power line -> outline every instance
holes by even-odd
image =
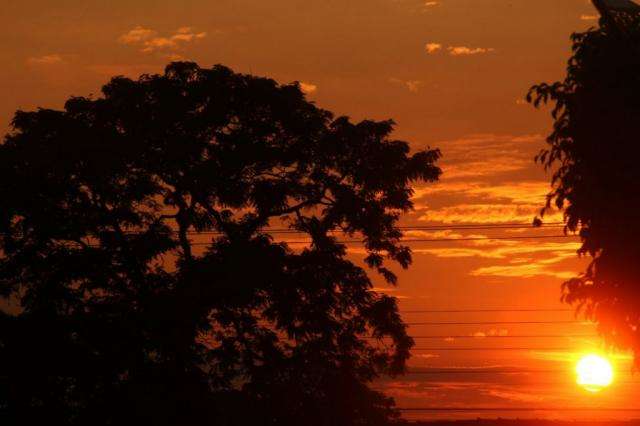
[[[426,231],[461,230],[491,230],[495,229],[500,230],[524,229],[557,228],[564,228],[564,224],[560,221],[555,223],[544,224],[541,226],[534,226],[530,224],[487,224],[481,225],[477,224],[463,225],[428,225],[398,226],[397,229],[405,231],[422,230]],[[302,234],[307,232],[294,229],[280,228],[274,229],[262,229],[259,231],[271,234]],[[210,235],[225,235],[220,231],[187,231],[187,234]],[[344,231],[338,229],[328,230],[333,233],[339,233]],[[178,232],[176,229],[172,232]]]
[[[397,229],[404,231],[429,231],[484,230],[503,230],[526,229],[536,230],[544,228],[559,229],[565,228],[562,222],[544,224],[540,226],[534,226],[530,224],[489,224],[479,225],[475,224],[469,225],[428,225],[422,226],[418,225],[410,226],[398,226]],[[307,234],[307,232],[293,229],[280,228],[274,229],[259,229],[259,231],[269,234]],[[185,232],[188,235],[226,235],[223,231],[194,231],[190,230]],[[141,231],[130,231],[124,233],[127,235],[140,235],[145,233]],[[339,229],[334,229],[327,231],[331,233],[344,233],[344,231]],[[171,229],[170,233],[179,233],[179,230]]]
[[[508,240],[524,240],[543,239],[574,238],[577,236],[569,235],[542,235],[540,236],[525,236],[503,237],[488,237],[456,238],[445,238],[423,239],[400,239],[398,243],[415,243],[420,242],[424,243],[441,242],[454,242],[485,241],[489,240],[493,241]],[[354,239],[352,240],[335,240],[336,243],[342,243],[346,244],[355,243],[363,243],[367,241],[360,239]],[[293,244],[312,244],[314,241],[279,241],[280,243]],[[210,245],[210,242],[192,242],[191,246]]]
[[[497,223],[458,225],[417,225],[397,226],[396,228],[403,231],[428,231],[465,230],[502,230],[525,229],[537,230],[544,228],[563,228],[566,226],[561,222],[555,222],[538,226],[534,226],[530,224],[515,223],[509,224],[503,224]],[[270,234],[306,234],[306,231],[299,230],[288,228],[262,228],[257,230],[258,231]],[[185,234],[194,235],[225,235],[225,232],[216,230],[205,231],[187,230]],[[342,229],[336,228],[327,231],[331,233],[346,233]],[[140,231],[130,231],[124,233],[128,235],[136,235],[145,233]],[[174,228],[169,231],[173,233],[177,233],[180,231]]]
[[[480,375],[484,374],[495,375],[507,375],[530,374],[534,375],[539,374],[567,374],[569,370],[553,369],[521,369],[503,370],[493,369],[495,370],[487,369],[482,370],[464,369],[436,369],[428,371],[408,371],[404,374],[405,376],[412,375]],[[624,383],[636,383],[640,384],[640,381],[627,381],[621,382],[617,379],[615,384]]]
[[[469,335],[441,335],[413,336],[409,336],[415,339],[445,339],[449,338],[460,339],[481,339],[498,338],[502,339],[517,338],[597,338],[600,336],[591,334],[575,335],[559,335],[554,335],[483,335],[479,336]]]
[[[425,371],[424,370],[418,371],[407,371],[404,375],[437,375],[460,374],[464,375],[468,374],[472,375],[477,374],[549,374],[566,373],[566,370],[554,369],[543,370],[541,369],[514,369],[510,370],[484,369],[440,369],[436,370]]]
[[[507,380],[501,380],[500,383],[505,386],[511,387],[515,387],[523,384],[539,386],[544,385],[551,385],[555,386],[571,384],[572,386],[575,382],[575,378],[570,376],[559,377],[555,380],[536,380],[536,378],[527,376],[524,382],[525,377],[513,377],[511,381]],[[431,385],[446,384],[454,383],[456,384],[483,385],[488,385],[496,383],[486,378],[457,378],[448,378],[428,380],[425,380],[420,383]],[[615,387],[626,386],[636,386],[640,385],[640,381],[635,380],[623,380],[625,381],[615,380]],[[389,392],[389,386],[382,386],[376,385],[374,389],[381,392]],[[503,378],[508,380],[508,377]]]
[[[500,313],[523,312],[574,312],[574,309],[552,308],[548,309],[542,308],[516,308],[512,309],[467,309],[445,310],[402,310],[401,313],[403,314],[426,313]]]
[[[588,324],[592,324],[592,322],[584,321],[479,321],[475,322],[410,322],[405,324],[410,326],[443,325],[490,325],[513,324],[581,324],[585,325]]]
[[[526,407],[399,407],[398,410],[406,412],[413,411],[425,411],[436,412],[440,411],[447,412],[495,412],[499,411],[512,412],[552,411],[573,412],[640,412],[640,408],[636,408],[622,407],[618,408],[608,407]]]
[[[444,225],[420,225],[398,226],[402,229],[411,228],[420,228],[443,229],[456,229],[479,228],[485,229],[490,228],[532,228],[534,229],[544,227],[556,227],[565,226],[564,222],[551,222],[547,223],[544,223],[539,226],[535,226],[530,223],[486,223],[466,224]]]
[[[496,335],[498,334],[490,335],[447,335],[444,334],[440,335],[427,335],[409,336],[414,339],[470,339],[479,340],[497,338],[501,339],[520,338],[599,338],[600,336],[593,334],[569,334],[525,335]],[[369,336],[365,339],[383,340],[385,338],[381,338],[374,336]]]
[[[540,239],[563,238],[572,238],[575,236],[569,235],[543,235],[541,236],[525,236],[503,237],[492,237],[448,238],[418,239],[401,239],[398,241],[402,243],[425,242],[444,242],[467,241],[505,240],[517,240]],[[361,239],[355,240],[335,240],[339,243],[362,243],[366,241]],[[311,244],[313,241],[282,241],[288,244]]]
[[[438,348],[412,348],[411,351],[571,351],[575,350],[575,347],[478,347],[456,348],[444,348],[440,347]]]
[[[542,235],[540,236],[524,236],[502,237],[483,237],[461,238],[445,238],[423,239],[401,239],[397,241],[400,243],[426,243],[449,242],[489,241],[511,240],[555,239],[575,238],[577,236],[569,235]],[[352,244],[355,243],[364,243],[367,241],[360,239],[355,239],[351,240],[335,240],[336,243]],[[314,242],[305,240],[306,241],[279,241],[276,243],[297,244],[311,244]],[[212,244],[211,242],[191,242],[191,246],[208,246]],[[83,245],[87,247],[98,248],[102,246],[98,244],[87,243]]]

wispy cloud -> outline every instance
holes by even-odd
[[[546,195],[550,189],[548,181],[540,179],[522,181],[523,172],[527,174],[533,163],[533,157],[543,144],[543,138],[538,135],[511,136],[507,135],[476,135],[449,141],[442,141],[437,143],[444,155],[442,162],[443,175],[440,182],[416,188],[412,200],[418,213],[418,220],[430,222],[451,223],[530,223],[544,205],[546,200]],[[547,221],[562,219],[557,215]]]
[[[482,339],[487,337],[498,336],[508,336],[509,333],[507,329],[489,329],[491,330],[483,331],[478,331],[474,333],[473,332],[473,337],[477,338],[478,339]]]
[[[451,56],[464,56],[484,54],[496,51],[494,48],[472,47],[462,46],[449,46],[447,50]]]
[[[446,400],[453,405],[463,405],[473,403],[488,406],[492,404],[504,404],[505,399],[511,402],[536,402],[550,399],[537,389],[533,389],[530,393],[521,390],[523,384],[533,385],[537,378],[525,373],[519,372],[517,368],[501,367],[497,369],[493,367],[483,368],[458,368],[438,369],[438,371],[418,379],[401,381],[397,380],[387,382],[382,384],[386,393],[397,398],[420,401],[427,406],[430,401],[439,401]]]
[[[522,229],[494,231],[483,230],[433,231],[408,231],[404,237],[460,241],[440,241],[438,245],[412,245],[413,254],[429,255],[445,259],[457,259],[474,258],[483,262],[469,270],[469,275],[477,277],[496,277],[527,278],[543,276],[565,279],[576,275],[576,252],[581,245],[578,239],[546,239],[547,236],[563,236],[561,228],[533,228],[532,222],[545,204],[550,187],[547,179],[541,178],[523,180],[523,176],[531,176],[530,170],[533,165],[533,157],[545,141],[540,135],[500,135],[484,134],[435,143],[441,148],[444,155],[442,166],[444,174],[440,182],[416,188],[412,198],[416,211],[415,220],[431,224],[474,224],[478,225],[516,223],[525,225]],[[553,212],[545,216],[545,222],[562,222],[562,212]],[[530,237],[544,236],[545,239],[520,239],[523,235]]]
[[[539,207],[546,200],[546,195],[550,188],[549,184],[545,181],[522,181],[508,182],[500,184],[494,184],[477,180],[473,181],[451,180],[446,181],[422,188],[418,195],[414,196],[415,200],[427,196],[431,196],[435,194],[446,195],[461,195],[466,197],[468,203],[473,199],[482,202],[490,199],[499,203],[504,202],[511,204],[531,204]],[[491,166],[497,166],[493,163],[490,163]]]
[[[495,241],[487,240],[486,242],[493,245],[470,245],[474,242],[463,243],[460,247],[424,248],[414,248],[413,252],[417,254],[429,254],[443,258],[461,258],[472,257],[488,259],[508,259],[513,257],[512,264],[516,266],[524,262],[522,256],[540,254],[545,254],[549,261],[548,265],[576,256],[576,252],[580,247],[580,243],[576,242],[550,242],[540,243],[540,242],[525,244],[521,241],[511,240],[503,240]],[[527,263],[533,262],[533,257],[526,258]],[[514,256],[519,256],[519,258],[513,258]]]
[[[300,89],[303,93],[308,95],[316,92],[318,88],[317,85],[306,82],[300,81],[302,82],[299,82]]]
[[[478,268],[470,272],[470,275],[475,276],[513,277],[524,278],[531,278],[539,276],[548,276],[561,279],[568,279],[577,276],[575,271],[558,270],[554,269],[550,266],[568,258],[574,258],[576,253],[556,253],[555,257],[523,263],[517,263],[511,262],[507,265],[497,265]]]
[[[443,2],[439,0],[389,0],[392,2],[402,6],[404,10],[409,11],[413,13],[427,13],[434,10],[439,6],[441,6]]]
[[[207,36],[207,32],[195,32],[192,28],[187,26],[179,28],[171,34],[167,35],[161,35],[155,30],[138,26],[121,35],[118,39],[120,43],[137,47],[144,53],[150,53],[159,52],[172,59],[178,59],[182,58],[175,52],[181,49],[186,45]]]
[[[427,210],[418,219],[423,221],[454,224],[455,223],[482,224],[511,223],[530,223],[539,211],[542,204],[538,205],[526,204],[516,204],[495,202],[477,203],[467,203]]]
[[[425,353],[420,353],[416,354],[413,354],[412,356],[413,358],[426,359],[433,359],[440,358],[441,356],[437,354]]]
[[[49,54],[45,55],[36,57],[31,57],[27,59],[27,63],[34,65],[51,65],[65,62],[62,56],[58,54]]]
[[[417,93],[422,85],[423,85],[423,81],[419,80],[404,80],[396,78],[390,78],[389,81],[393,84],[399,85],[399,86],[403,87],[409,91],[413,93]]]
[[[425,45],[425,49],[428,54],[433,54],[439,51],[443,48],[442,44],[438,43],[430,42]]]
[[[502,399],[517,402],[539,402],[544,401],[544,397],[538,394],[521,392],[511,390],[499,389],[490,389],[487,391],[488,395],[496,397]]]
[[[476,134],[454,140],[442,141],[436,143],[441,149],[444,155],[442,166],[444,170],[443,180],[450,180],[454,178],[495,175],[507,171],[522,170],[530,168],[533,164],[533,157],[544,144],[544,138],[539,134],[521,135]]]
[[[133,29],[122,35],[118,39],[118,41],[124,44],[133,44],[142,43],[148,40],[153,38],[157,35],[156,31],[139,26],[138,26]]]
[[[495,49],[490,47],[479,47],[457,46],[448,46],[446,50],[450,56],[466,56],[484,54],[490,53],[495,51]],[[430,42],[425,44],[425,50],[427,53],[432,55],[444,50],[444,46],[440,43]]]

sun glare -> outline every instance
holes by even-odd
[[[586,390],[590,392],[598,392],[611,384],[613,380],[613,368],[611,364],[607,359],[595,354],[591,354],[585,356],[580,359],[576,366],[577,380],[577,384],[581,386]]]

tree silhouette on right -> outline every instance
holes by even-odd
[[[572,35],[573,49],[564,81],[533,86],[526,99],[536,106],[552,104],[553,130],[547,139],[548,146],[535,159],[552,173],[552,188],[541,216],[553,207],[564,210],[567,232],[577,232],[583,241],[579,253],[591,257],[591,262],[583,273],[563,284],[563,300],[577,307],[578,312],[597,322],[599,330],[609,343],[617,347],[634,349],[636,364],[640,365],[640,230],[638,216],[640,205],[640,169],[639,164],[640,144],[640,19],[629,12],[624,16],[603,16],[598,27]]]

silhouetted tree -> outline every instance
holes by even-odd
[[[548,195],[547,208],[554,206],[565,210],[566,230],[579,233],[582,240],[581,254],[590,256],[592,260],[585,273],[564,283],[563,300],[575,305],[590,318],[598,321],[600,331],[616,346],[635,349],[637,362],[640,354],[640,227],[638,216],[640,205],[640,28],[637,16],[627,15],[621,20],[601,20],[600,27],[572,35],[573,50],[565,81],[534,86],[527,97],[537,106],[542,103],[553,103],[554,128],[547,140],[549,147],[536,158],[547,169],[553,171],[552,192]]]
[[[14,114],[13,129],[0,147],[0,291],[5,298],[19,302],[18,312],[0,314],[0,375],[6,386],[0,396],[9,424],[146,425],[379,425],[398,418],[392,400],[367,386],[376,376],[401,374],[413,343],[399,315],[395,299],[374,291],[366,270],[346,257],[347,250],[338,237],[363,239],[365,263],[391,283],[397,282],[387,262],[410,265],[410,250],[399,242],[398,216],[412,208],[410,182],[437,180],[437,149],[410,154],[408,143],[390,139],[393,121],[352,123],[308,102],[297,84],[280,85],[269,79],[235,73],[220,65],[207,70],[186,62],[170,64],[163,75],[145,75],[136,80],[116,76],[103,88],[101,98],[70,98],[62,111],[44,109]],[[288,229],[292,239],[313,241],[310,245],[292,246],[270,232],[275,228]]]

